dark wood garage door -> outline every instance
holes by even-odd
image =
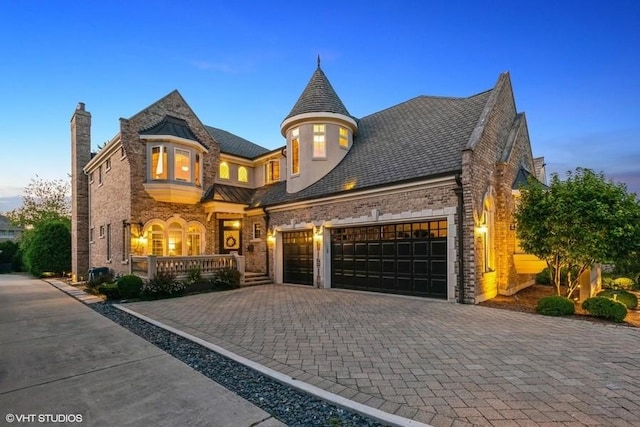
[[[313,239],[312,230],[306,231],[283,232],[283,282],[289,283],[309,285],[313,285]]]
[[[432,221],[364,227],[337,228],[331,230],[332,266],[332,287],[403,294],[439,298],[447,298],[447,220]]]

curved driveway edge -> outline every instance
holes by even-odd
[[[284,375],[376,409],[436,426],[461,425],[567,425],[640,425],[640,329],[564,318],[553,318],[476,306],[453,304],[425,299],[396,297],[388,295],[315,289],[295,286],[270,285],[173,299],[125,304],[127,308],[274,370]]]

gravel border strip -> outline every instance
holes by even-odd
[[[87,306],[153,344],[189,366],[264,410],[282,422],[290,426],[332,426],[377,427],[385,425],[375,420],[335,405],[284,384],[186,338],[154,325],[119,309],[108,303],[96,303]],[[405,423],[392,425],[423,425],[404,418]]]

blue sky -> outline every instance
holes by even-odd
[[[9,209],[32,178],[65,179],[70,171],[69,121],[76,104],[84,101],[93,118],[92,140],[94,148],[117,134],[119,117],[128,117],[177,88],[205,124],[222,128],[271,149],[285,144],[278,127],[304,88],[316,66],[316,56],[320,54],[323,69],[352,116],[362,117],[420,95],[469,96],[492,88],[501,72],[510,71],[518,110],[526,112],[534,155],[546,157],[548,171],[563,174],[579,166],[601,171],[614,180],[627,183],[631,191],[640,194],[640,5],[635,1],[538,1],[534,2],[422,1],[225,2],[205,1],[72,1],[0,1],[0,148],[0,212]]]

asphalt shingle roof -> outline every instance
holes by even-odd
[[[231,133],[227,131],[209,126],[204,126],[209,133],[220,145],[221,152],[242,157],[251,159],[270,152],[269,150]]]
[[[338,96],[324,73],[318,64],[318,67],[312,76],[306,87],[298,99],[291,111],[284,120],[297,115],[307,113],[327,112],[341,114],[346,116],[350,116],[346,108]]]
[[[466,146],[491,94],[491,90],[466,98],[454,98],[421,96],[360,119],[358,123],[358,131],[350,151],[334,169],[314,184],[294,194],[287,194],[284,183],[257,190],[253,200],[253,206],[263,206],[319,197],[344,192],[385,185],[456,172],[462,169],[462,149]]]

